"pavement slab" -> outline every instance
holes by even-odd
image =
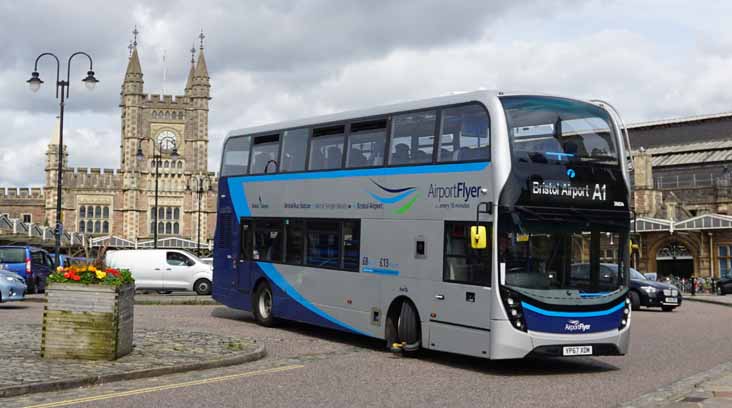
[[[265,356],[265,348],[252,338],[236,337],[202,332],[171,329],[135,329],[133,352],[115,361],[100,361],[57,359],[45,359],[40,356],[41,324],[8,324],[3,326],[3,334],[0,338],[0,355],[6,356],[0,368],[0,398],[36,392],[42,392],[129,379],[142,378],[185,371],[226,366],[256,360]]]

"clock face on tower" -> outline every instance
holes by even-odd
[[[162,153],[170,153],[173,149],[177,147],[177,141],[176,134],[169,130],[164,130],[159,133],[156,139],[156,141]]]

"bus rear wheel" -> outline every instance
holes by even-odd
[[[398,313],[392,313],[387,317],[385,337],[387,343],[387,347],[393,351],[400,351],[406,356],[415,356],[420,349],[421,343],[421,338],[419,320],[418,314],[413,304],[409,300],[404,300],[398,310]]]
[[[275,325],[275,320],[272,313],[273,299],[273,294],[270,285],[266,282],[262,282],[257,287],[254,293],[252,309],[256,320],[261,326],[271,327]]]

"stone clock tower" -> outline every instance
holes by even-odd
[[[181,236],[193,238],[197,235],[198,203],[196,192],[187,191],[188,186],[195,190],[197,184],[190,179],[205,176],[215,190],[215,179],[208,172],[208,119],[210,92],[210,81],[203,46],[204,34],[200,34],[201,42],[196,62],[193,48],[186,87],[182,96],[145,94],[143,75],[135,40],[132,47],[121,91],[122,140],[121,145],[122,207],[117,209],[122,213],[124,229],[121,234],[130,239],[150,238],[157,226],[159,237],[170,236]],[[206,215],[202,216],[201,237],[210,237],[213,229],[206,220],[210,212],[215,210],[215,193],[207,192],[202,200],[202,211],[206,211]],[[154,195],[156,158],[159,161],[158,188],[159,192],[158,225],[154,226]],[[137,159],[138,151],[143,153],[144,160]],[[177,158],[172,155],[174,150],[179,154]]]

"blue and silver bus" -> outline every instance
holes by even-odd
[[[631,312],[628,301],[629,200],[628,141],[617,112],[609,104],[543,95],[479,91],[231,131],[225,141],[220,171],[217,222],[215,238],[213,297],[226,306],[252,312],[259,324],[271,325],[278,320],[292,320],[383,339],[389,347],[409,354],[423,348],[494,359],[520,358],[527,356],[624,355],[628,349]]]

